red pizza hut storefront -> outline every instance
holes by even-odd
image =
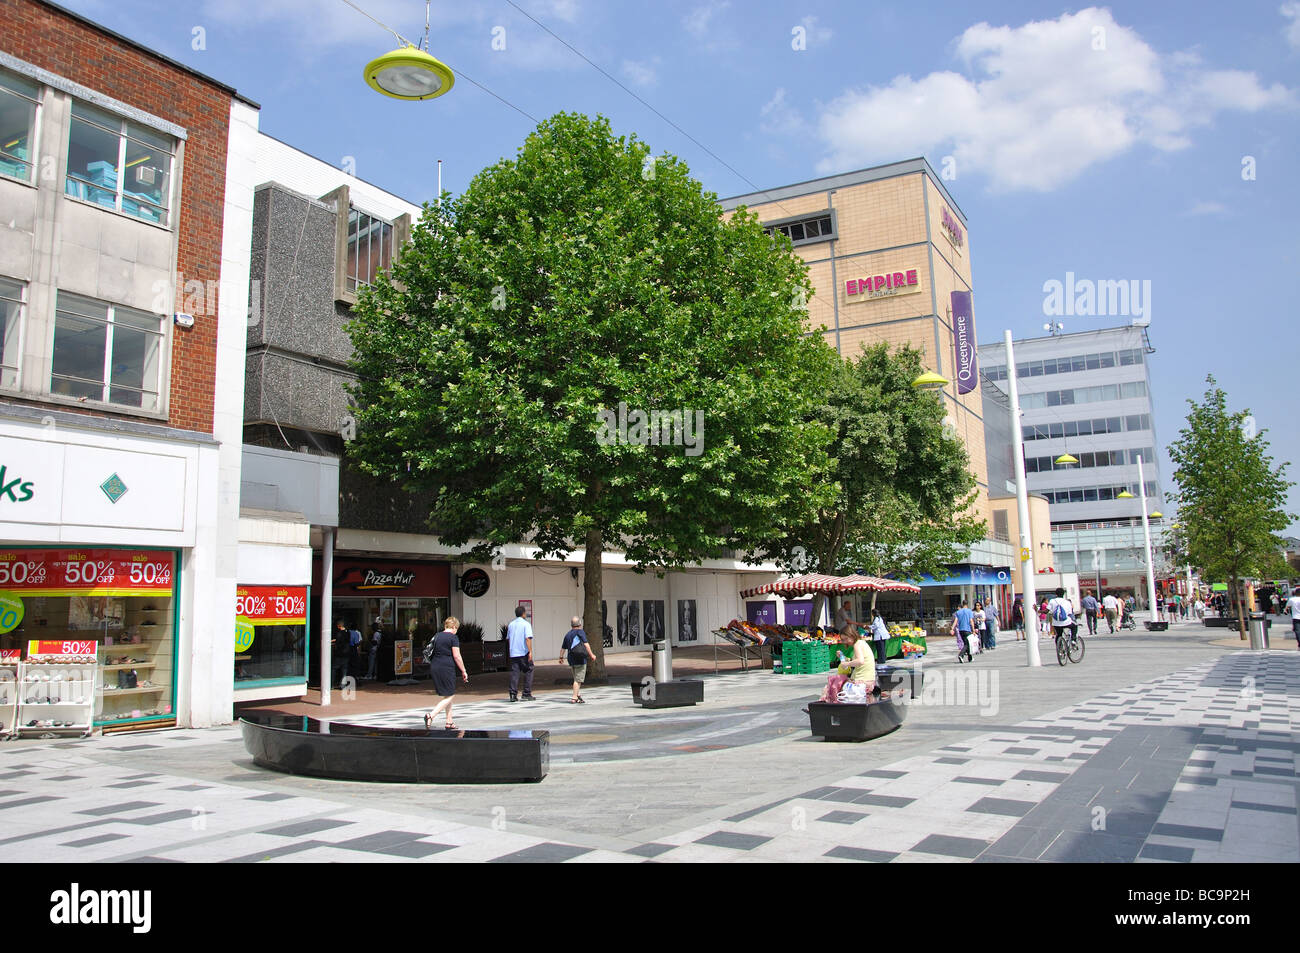
[[[427,623],[439,629],[450,612],[450,564],[445,562],[375,559],[335,558],[330,623],[331,632],[339,620],[362,634],[361,655],[355,675],[360,679],[368,674],[368,656],[374,623],[378,621],[384,632],[385,644],[408,637],[418,624]],[[317,557],[313,562],[313,595],[321,591],[321,560]],[[380,658],[392,666],[385,652]],[[311,671],[313,680],[318,674],[314,666]],[[384,678],[384,672],[376,672],[379,678]]]

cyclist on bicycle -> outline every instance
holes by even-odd
[[[1064,588],[1056,588],[1054,597],[1048,604],[1048,617],[1053,629],[1054,638],[1059,638],[1066,635],[1072,637],[1077,633],[1078,627],[1075,617],[1073,605],[1070,599],[1066,597],[1066,592]]]

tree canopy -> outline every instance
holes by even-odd
[[[975,483],[964,444],[944,427],[944,407],[934,394],[913,388],[912,382],[923,369],[920,350],[905,346],[893,351],[884,343],[867,348],[857,358],[839,360],[833,373],[827,376],[812,417],[831,431],[832,479],[838,490],[834,500],[820,508],[814,521],[792,527],[770,551],[793,569],[834,574],[856,572],[918,580],[925,573],[941,579],[948,574],[947,565],[966,559],[971,544],[984,537],[985,522],[969,512],[975,498]]]
[[[362,469],[436,495],[428,526],[445,541],[482,557],[506,543],[528,541],[547,557],[586,548],[585,627],[600,632],[601,551],[618,548],[640,569],[669,569],[755,547],[781,525],[807,520],[829,497],[825,428],[810,411],[833,355],[817,336],[805,336],[803,303],[812,289],[803,262],[743,211],[725,222],[716,201],[672,155],[656,156],[635,137],[615,137],[607,121],[563,112],[540,124],[516,154],[477,174],[463,194],[427,209],[390,273],[361,292],[349,329],[355,350],[357,439],[350,448]]]
[[[1191,400],[1187,423],[1168,451],[1174,464],[1178,518],[1171,546],[1209,578],[1228,581],[1234,595],[1241,578],[1288,575],[1281,553],[1283,542],[1277,534],[1295,518],[1284,509],[1291,482],[1285,479],[1286,463],[1275,465],[1262,429],[1257,433],[1249,410],[1229,411],[1226,395],[1211,375],[1201,404]],[[1239,625],[1245,625],[1238,605]]]

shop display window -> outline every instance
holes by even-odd
[[[307,612],[308,590],[306,586],[239,586],[236,593],[236,628],[233,678],[238,686],[250,682],[287,679],[306,680],[309,631]]]
[[[13,623],[0,637],[0,649],[27,655],[31,641],[95,641],[101,676],[95,699],[94,722],[103,726],[141,721],[174,719],[176,640],[175,554],[171,551],[85,550],[8,550],[0,553],[0,599],[12,610],[4,616]]]

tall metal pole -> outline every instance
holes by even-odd
[[[1004,335],[1008,373],[1012,440],[1015,470],[1018,517],[1021,552],[1028,555],[1021,560],[1021,579],[1023,595],[1023,611],[1026,629],[1027,664],[1031,667],[1041,667],[1041,658],[1039,653],[1037,624],[1034,552],[1029,518],[1028,495],[1025,471],[1023,437],[1016,370],[1013,349],[1012,333],[1008,328]]]
[[[1149,607],[1152,621],[1160,621],[1157,607],[1153,560],[1145,490],[1144,474],[1141,456],[1138,461],[1140,499],[1145,552],[1147,567],[1147,575]]]
[[[320,623],[320,698],[322,707],[327,707],[331,704],[333,622],[332,599],[334,541],[334,527],[322,526],[322,570],[320,598],[321,602]]]

